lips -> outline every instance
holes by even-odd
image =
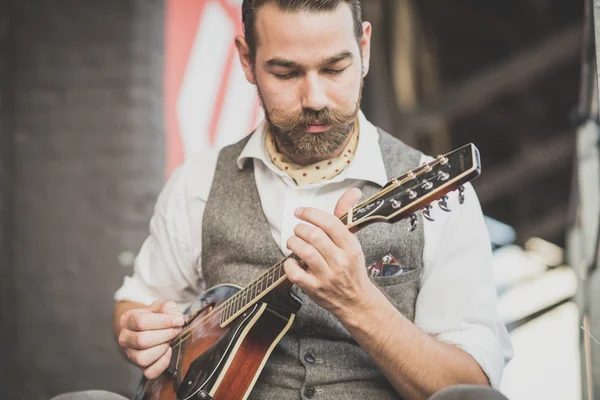
[[[328,125],[322,124],[309,124],[306,129],[307,132],[313,133],[317,133],[326,131],[329,127]]]

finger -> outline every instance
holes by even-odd
[[[315,275],[322,275],[327,273],[328,267],[327,263],[319,251],[315,247],[308,243],[303,239],[297,236],[291,236],[287,242],[287,247],[302,260],[312,270]],[[335,247],[335,246],[329,239],[330,246]],[[326,236],[322,231],[321,232],[322,236]]]
[[[294,240],[294,249],[289,248],[309,265],[316,272],[322,272],[323,266],[328,269],[338,260],[341,255],[341,250],[322,229],[306,224],[300,224],[295,227],[294,232],[297,238],[301,239],[301,241]],[[317,254],[312,254],[312,250],[316,250]]]
[[[295,259],[289,257],[284,263],[284,270],[289,280],[293,283],[297,285],[304,290],[308,292],[312,289],[316,287],[316,278],[303,269]]]
[[[161,308],[169,301],[163,300],[156,300],[158,301],[154,301],[149,307],[149,309],[153,312],[160,312]]]
[[[300,219],[310,223],[322,229],[340,249],[349,249],[355,247],[355,237],[339,219],[333,215],[323,211],[313,208],[300,208],[295,211],[295,216]]]
[[[354,207],[361,197],[362,193],[360,189],[356,188],[352,188],[347,191],[341,197],[338,201],[334,211],[334,215],[339,218],[346,214],[350,208]]]
[[[133,331],[126,329],[122,330],[119,336],[119,345],[123,348],[127,348],[141,350],[147,349],[169,342],[181,332],[181,328],[168,328],[170,329],[152,330],[140,332]]]
[[[149,349],[142,350],[128,349],[126,353],[129,359],[138,366],[143,368],[148,367],[155,363],[160,357],[164,355],[168,348],[170,348],[169,344],[167,343],[161,345],[153,347]]]
[[[165,353],[153,364],[144,370],[144,376],[148,379],[155,379],[159,377],[168,367],[170,363],[172,354],[172,349],[170,346]]]
[[[126,328],[135,331],[158,330],[170,328],[175,328],[183,326],[184,322],[184,318],[181,316],[175,316],[167,314],[136,312],[132,312],[126,320]]]
[[[172,301],[167,301],[161,306],[159,312],[166,314],[178,315],[183,316],[183,315],[176,303]]]

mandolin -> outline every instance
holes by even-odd
[[[302,266],[307,268],[296,255],[291,254],[267,270],[244,288],[227,284],[212,287],[198,297],[185,313],[187,320],[182,332],[171,341],[172,355],[169,367],[160,377],[152,380],[142,379],[133,400],[186,400],[193,399],[238,400],[247,398],[274,348],[289,329],[302,302],[291,290],[292,285],[286,277],[283,266],[288,257],[295,258]],[[394,223],[408,218],[411,231],[416,228],[418,220],[416,213],[420,211],[425,219],[432,220],[430,213],[432,203],[436,201],[442,210],[449,211],[447,193],[458,190],[459,204],[464,202],[465,191],[463,185],[478,176],[481,168],[478,149],[472,144],[468,144],[419,167],[389,182],[376,194],[352,208],[340,220],[353,232],[376,222]]]

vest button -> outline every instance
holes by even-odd
[[[312,398],[315,394],[315,388],[311,386],[307,386],[304,391],[304,395],[308,398]]]
[[[316,359],[314,355],[310,353],[306,353],[304,357],[305,361],[310,364],[314,364],[316,361]]]

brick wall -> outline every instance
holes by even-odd
[[[15,5],[14,44],[16,48],[14,82],[15,91],[14,136],[15,195],[14,200],[14,239],[17,346],[16,369],[18,376],[19,398],[46,399],[63,391],[97,388],[129,393],[134,387],[140,374],[119,357],[113,338],[111,327],[114,292],[131,269],[119,263],[120,254],[136,253],[145,235],[154,202],[163,182],[164,158],[164,135],[162,129],[161,97],[163,6],[160,0],[19,0]]]
[[[11,5],[8,1],[0,2],[0,340],[3,357],[6,361],[14,359],[13,348],[10,344],[14,343],[16,336],[13,329],[15,318],[14,310],[13,273],[12,221],[13,185],[14,168],[13,163],[12,118],[12,92],[10,75],[12,68],[11,55],[12,51],[11,38],[12,14]],[[13,369],[9,363],[2,361],[0,365],[0,388],[8,387],[10,381],[14,381]]]

